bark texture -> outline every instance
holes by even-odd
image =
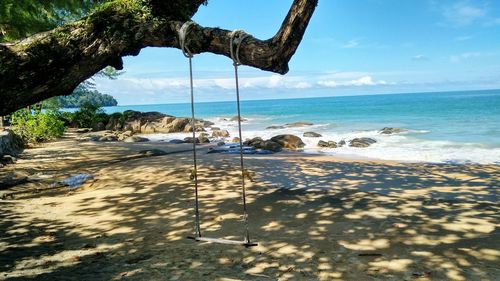
[[[19,41],[0,45],[0,116],[51,97],[71,94],[76,86],[108,65],[119,69],[123,69],[122,56],[137,55],[142,48],[150,46],[180,48],[178,40],[178,31],[184,22],[192,17],[205,0],[117,0],[105,5],[97,11],[83,19],[43,33],[37,34]],[[284,74],[288,72],[288,62],[296,51],[317,4],[317,0],[295,0],[276,35],[269,39],[262,40],[249,36],[240,47],[240,60],[243,64],[264,70]],[[187,45],[194,54],[209,52],[230,57],[229,41],[231,31],[218,28],[203,27],[195,24],[188,35]]]

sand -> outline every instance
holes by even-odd
[[[0,280],[317,280],[500,280],[500,210],[499,199],[500,165],[405,164],[385,161],[350,160],[288,152],[273,155],[247,156],[245,162],[254,175],[255,181],[247,184],[250,235],[258,246],[247,249],[240,246],[195,242],[185,238],[193,233],[194,202],[193,183],[188,179],[192,161],[188,145],[180,144],[77,142],[71,133],[66,138],[26,150],[17,163],[0,169],[0,179],[10,173],[31,175],[30,182],[0,191],[0,219]],[[242,240],[244,231],[238,169],[238,155],[206,154],[207,146],[200,146],[199,172],[202,231],[205,236]],[[96,178],[73,192],[63,188],[49,189],[51,183],[81,172],[90,173]],[[157,148],[173,153],[164,156],[142,157],[136,151]]]

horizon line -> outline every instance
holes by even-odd
[[[300,97],[283,98],[247,99],[242,99],[242,101],[262,101],[285,100],[295,100],[306,99],[325,98],[346,97],[350,97],[354,96],[358,97],[367,96],[374,96],[397,95],[425,94],[436,93],[444,93],[465,92],[469,91],[473,92],[494,91],[499,91],[500,88],[496,88],[492,89],[488,89],[466,90],[458,90],[436,91],[408,92],[390,93],[383,93],[379,94],[375,93],[367,94],[348,94],[344,95],[322,96]],[[175,102],[173,103],[164,103],[142,104],[118,104],[115,106],[104,106],[107,107],[133,106],[141,106],[164,105],[172,105],[189,104],[189,102]],[[197,104],[201,104],[226,102],[230,102],[233,100],[220,100],[216,101],[204,101],[196,102]]]

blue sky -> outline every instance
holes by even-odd
[[[500,1],[494,0],[335,0],[320,0],[303,40],[290,64],[290,72],[284,76],[241,66],[242,99],[267,99],[414,92],[441,91],[500,88]],[[97,79],[97,90],[114,96],[121,105],[188,102],[188,62],[179,49],[165,48],[146,48],[138,56],[124,58],[125,73],[116,80]],[[216,26],[230,30],[243,29],[258,38],[265,39],[272,37],[279,28],[291,4],[292,0],[268,1],[257,0],[247,1],[221,0],[209,0],[208,6],[202,6],[193,19],[202,26]],[[230,58],[209,54],[201,54],[194,57],[195,93],[197,101],[218,101],[234,99],[234,85],[232,64]]]

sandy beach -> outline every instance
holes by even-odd
[[[194,200],[193,185],[188,176],[192,162],[190,144],[78,142],[74,134],[67,134],[65,138],[24,151],[17,163],[0,168],[0,178],[28,176],[28,182],[0,191],[1,218],[0,225],[0,280],[381,280],[500,280],[500,212],[499,197],[500,165],[408,164],[385,161],[348,160],[325,156],[286,152],[270,155],[246,155],[246,166],[253,172],[254,182],[248,184],[248,206],[251,238],[259,245],[248,249],[240,246],[196,242],[185,238],[194,232]],[[242,240],[243,234],[241,195],[238,170],[238,155],[206,154],[208,147],[201,145],[199,162],[200,198],[203,235]],[[89,173],[95,178],[72,192],[63,188],[50,188],[50,184],[79,173]],[[137,152],[161,148],[167,155],[149,156]]]

